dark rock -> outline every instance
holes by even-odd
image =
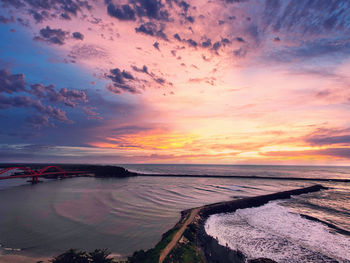
[[[229,247],[220,245],[216,239],[208,235],[204,229],[205,221],[210,215],[220,213],[231,213],[239,209],[255,207],[263,205],[273,200],[290,198],[291,195],[297,195],[328,189],[320,185],[314,185],[314,186],[298,189],[271,194],[235,200],[225,202],[221,202],[203,206],[199,213],[199,218],[197,222],[196,235],[196,244],[200,249],[204,255],[208,263],[243,263],[247,262],[244,254],[240,251],[236,251],[229,248]],[[275,261],[265,258],[259,258],[257,259],[249,260],[248,263],[276,263]]]

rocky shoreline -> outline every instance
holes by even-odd
[[[231,213],[239,209],[257,207],[265,204],[271,201],[279,199],[285,199],[289,198],[293,195],[299,195],[327,189],[321,185],[314,185],[314,186],[271,194],[261,196],[246,198],[230,201],[217,203],[203,206],[194,221],[188,226],[188,230],[184,235],[188,242],[194,244],[205,258],[204,262],[213,263],[225,262],[240,263],[246,262],[246,257],[242,252],[233,250],[228,247],[223,246],[214,238],[207,234],[204,228],[205,223],[208,217],[211,215],[219,213]],[[273,263],[273,260],[266,258],[259,258],[248,261],[250,263]],[[190,210],[182,211],[182,217],[190,212]],[[170,254],[170,258],[175,256]],[[177,245],[181,247],[181,244]]]

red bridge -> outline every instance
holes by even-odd
[[[61,178],[65,178],[67,175],[78,174],[85,174],[88,172],[84,171],[66,171],[61,168],[62,167],[56,166],[47,166],[39,170],[33,170],[27,167],[14,167],[6,168],[0,171],[0,180],[8,179],[23,178],[31,177],[32,179],[31,183],[35,183],[39,182],[39,178],[40,176],[53,175],[60,175]],[[1,176],[3,174],[12,170],[21,170],[27,172],[27,174],[20,174],[5,176]],[[47,170],[52,169],[52,168],[58,171],[53,172],[47,172]]]

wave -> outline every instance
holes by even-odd
[[[335,260],[339,262],[350,263],[350,238],[330,230],[327,225],[314,221],[309,220],[297,214],[291,212],[285,207],[280,205],[280,202],[271,202],[263,206],[255,208],[241,209],[231,214],[218,214],[210,216],[205,225],[205,229],[207,233],[217,239],[221,245],[228,246],[234,250],[240,250],[249,258],[267,257],[281,263],[294,262],[298,263],[307,262],[331,262]]]

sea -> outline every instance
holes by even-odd
[[[350,182],[318,181],[314,179],[350,179],[350,167],[289,166],[229,165],[196,165],[126,164],[121,166],[131,171],[154,175],[123,178],[107,178],[79,177],[62,180],[45,180],[41,184],[32,185],[22,179],[0,180],[0,253],[30,256],[55,256],[71,248],[90,251],[98,248],[107,249],[114,255],[125,257],[137,250],[152,248],[161,238],[162,234],[172,227],[180,218],[180,211],[211,203],[261,195],[314,185],[320,183],[330,189],[318,192],[296,196],[286,200],[277,200],[256,208],[240,209],[233,213],[211,215],[204,225],[207,233],[217,239],[219,243],[232,249],[241,251],[250,259],[261,257],[271,258],[278,262],[350,262]],[[156,174],[187,175],[203,175],[200,177],[157,177]],[[213,178],[206,175],[243,176],[243,178]],[[271,177],[274,179],[248,178],[252,176]],[[311,180],[288,180],[288,178],[298,178]]]

